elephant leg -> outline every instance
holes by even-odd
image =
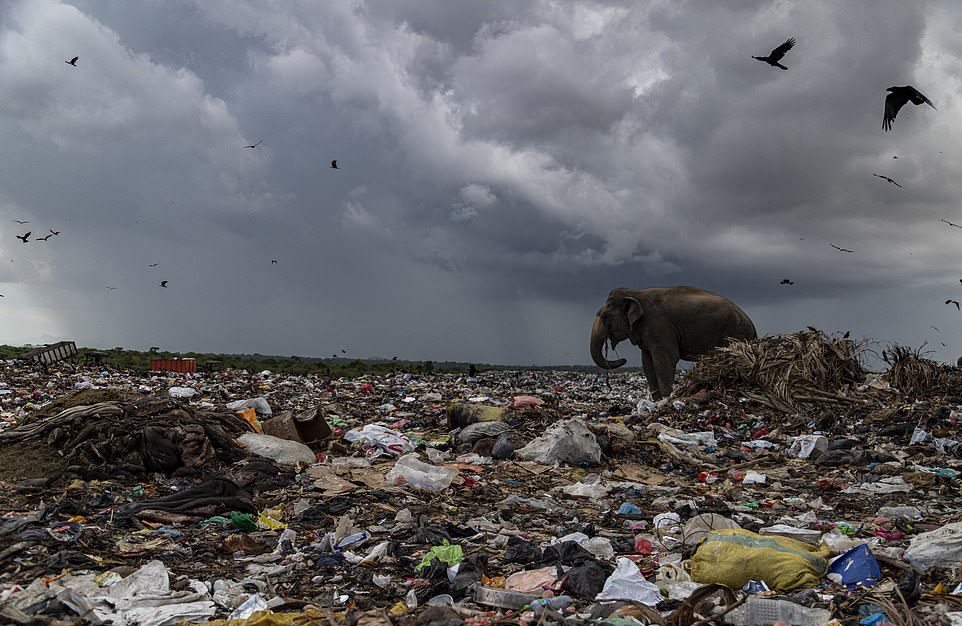
[[[657,350],[651,352],[655,374],[658,382],[658,389],[662,398],[669,398],[672,392],[676,368],[679,358],[679,353],[677,347],[670,347]]]
[[[659,387],[655,369],[651,354],[647,349],[642,348],[642,361],[644,373],[647,380],[652,400],[658,401],[661,397],[661,393]]]

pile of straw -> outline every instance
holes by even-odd
[[[950,368],[922,356],[921,348],[915,351],[903,346],[895,346],[890,349],[882,351],[882,358],[890,368],[881,376],[889,385],[905,394],[912,395],[923,393],[948,382],[951,377]]]
[[[846,337],[833,337],[814,329],[794,333],[748,340],[732,341],[699,359],[686,377],[681,391],[682,395],[689,395],[703,389],[736,392],[778,410],[788,413],[798,412],[803,406],[821,403],[857,403],[850,395],[850,387],[865,380],[861,358],[864,346]]]

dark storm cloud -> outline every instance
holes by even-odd
[[[707,3],[365,1],[361,2],[142,2],[16,0],[0,5],[0,136],[12,159],[0,160],[0,288],[7,293],[0,316],[8,342],[67,335],[84,343],[323,355],[345,346],[354,354],[517,362],[584,362],[590,318],[611,287],[695,283],[744,303],[762,332],[817,325],[919,344],[933,322],[956,343],[962,340],[940,303],[958,290],[959,235],[937,220],[958,218],[959,172],[959,9],[950,3]],[[880,130],[885,87],[915,83],[940,109],[903,108],[891,134]],[[13,217],[65,230],[51,245],[15,246]],[[785,58],[787,73],[753,60],[792,35],[799,43]],[[875,172],[895,178],[904,190],[870,176]],[[857,251],[843,256],[829,242]],[[79,54],[77,69],[62,63]]]

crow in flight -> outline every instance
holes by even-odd
[[[330,168],[335,169],[340,169],[337,164],[337,160],[336,159],[331,161]]]
[[[934,105],[927,97],[912,86],[894,86],[887,89],[886,91],[890,92],[885,99],[884,113],[882,127],[884,131],[889,131],[899,111],[906,103],[910,101],[915,105],[919,105],[926,103],[934,109],[937,109]]]
[[[161,281],[160,285],[162,288],[166,288],[169,286],[167,285],[168,281],[167,280],[163,280],[164,281]]]
[[[931,325],[929,326],[935,330],[940,333],[941,332],[940,329],[939,329],[933,325]]]
[[[765,62],[774,67],[777,67],[784,70],[789,69],[778,62],[784,57],[786,53],[794,47],[796,41],[793,36],[784,43],[772,50],[770,54],[766,57],[752,56],[753,59],[759,60]]]
[[[957,300],[947,299],[945,302],[946,305],[953,304],[958,308],[956,309],[962,310],[962,308],[960,308],[960,304]]]
[[[278,263],[276,259],[271,259],[271,264],[276,264]]]
[[[786,278],[781,280],[780,284],[783,285],[792,285],[796,284],[791,280]]]
[[[891,183],[900,188],[904,188],[901,185],[892,179],[886,176],[883,176],[873,172],[873,176],[878,177],[887,181]]]
[[[51,236],[54,236],[49,234],[43,237],[37,237],[36,240],[39,241],[47,241]]]
[[[66,61],[65,62],[65,63],[74,67],[76,67],[77,62],[80,56],[76,56],[71,59]]]
[[[23,225],[29,223],[31,222],[29,220],[23,221],[25,220],[20,220],[14,219],[13,221],[19,224],[19,225]]]
[[[51,228],[49,231],[52,235],[57,236],[61,235],[61,231],[53,231]]]
[[[953,227],[960,228],[962,228],[962,226],[959,225],[944,219],[939,220]]]
[[[147,266],[150,268],[153,268],[158,266],[160,264],[158,263],[154,263]]]
[[[109,286],[104,287],[109,290],[116,290],[120,288]]]
[[[32,231],[28,231],[23,235],[17,235],[16,238],[20,239],[23,243],[27,243]]]
[[[831,247],[841,252],[846,253],[852,253],[855,251],[847,249],[846,249],[839,247],[834,244],[830,244]]]
[[[346,354],[346,351],[343,349],[342,349],[340,351],[342,354]]]
[[[259,140],[258,142],[252,145],[248,145],[243,147],[245,149],[254,149],[259,145],[261,144],[263,140]]]

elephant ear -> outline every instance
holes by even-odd
[[[626,316],[629,322],[630,326],[634,327],[641,319],[643,315],[643,310],[640,302],[638,299],[630,297],[625,297],[626,307]]]

